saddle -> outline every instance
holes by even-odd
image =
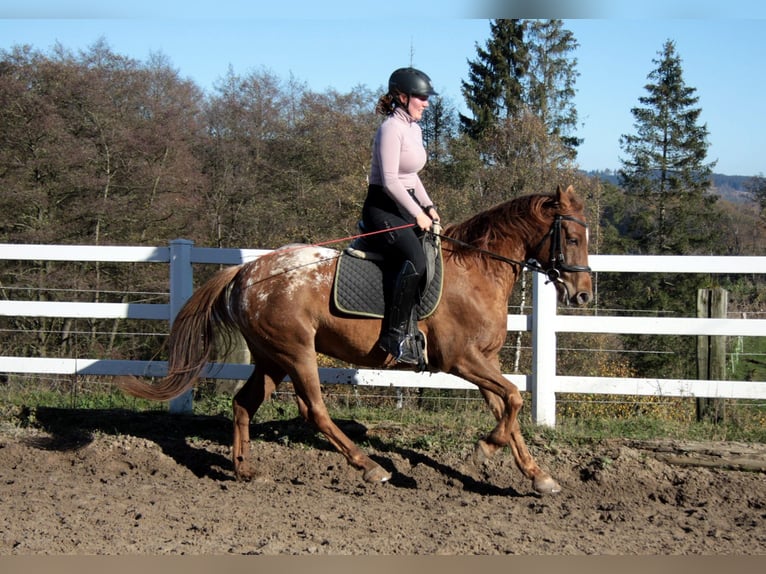
[[[384,258],[363,236],[355,240],[343,251],[339,257],[333,289],[333,301],[338,310],[348,315],[371,318],[383,318],[385,311],[384,275],[385,271]],[[441,247],[437,229],[435,233],[425,233],[422,240],[427,262],[425,285],[422,290],[419,304],[415,308],[419,320],[425,319],[434,312],[441,298],[443,278],[443,265]]]

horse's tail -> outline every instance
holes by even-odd
[[[227,309],[228,287],[242,266],[235,266],[220,270],[204,284],[196,290],[183,306],[173,322],[168,341],[169,355],[167,376],[156,384],[147,383],[133,377],[122,378],[118,384],[123,391],[133,396],[154,400],[169,400],[182,394],[193,386],[211,357],[216,334],[215,327],[220,326],[229,329],[233,323]]]

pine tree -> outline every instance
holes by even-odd
[[[579,45],[571,31],[564,30],[562,20],[534,20],[529,23],[526,43],[529,54],[529,67],[525,78],[526,92],[525,99],[530,109],[547,127],[550,135],[558,137],[569,151],[570,158],[575,158],[577,146],[583,141],[573,135],[576,130],[578,117],[573,101],[575,93],[575,82],[579,74],[576,70],[577,59],[569,56]]]
[[[650,83],[645,86],[648,95],[638,99],[643,106],[631,109],[635,122],[636,134],[620,136],[620,145],[628,157],[621,160],[620,181],[633,206],[628,227],[632,228],[637,247],[643,252],[661,254],[686,254],[709,251],[713,246],[706,222],[711,215],[715,196],[708,193],[715,162],[704,164],[708,146],[706,125],[698,125],[701,108],[695,107],[699,99],[695,94],[696,90],[685,85],[681,61],[673,41],[667,40],[654,63],[658,66],[648,76]]]
[[[456,134],[455,120],[456,112],[444,97],[440,96],[431,97],[430,103],[420,123],[422,129],[424,142],[428,155],[429,162],[439,163],[447,154],[446,150],[450,141]]]
[[[717,216],[715,197],[710,191],[714,163],[704,163],[707,153],[707,127],[698,123],[701,111],[695,89],[685,85],[681,61],[673,41],[667,40],[653,63],[657,66],[648,76],[647,95],[638,99],[642,106],[631,109],[637,134],[621,136],[620,143],[626,155],[618,176],[625,193],[625,204],[618,223],[627,252],[676,255],[715,253],[717,238],[710,231]],[[601,282],[601,292],[619,293],[624,307],[647,312],[653,309],[665,316],[687,316],[696,299],[701,278],[688,274],[650,274],[641,276],[615,277]],[[696,374],[694,341],[688,337],[649,335],[625,335],[622,340],[626,348],[636,352],[631,357],[634,369],[643,376],[692,377]]]
[[[474,139],[478,139],[501,118],[516,116],[522,107],[523,101],[523,88],[521,79],[526,72],[528,64],[528,56],[524,42],[524,34],[525,24],[519,19],[499,19],[490,22],[491,37],[486,43],[486,50],[477,46],[478,60],[469,61],[469,80],[461,82],[462,92],[473,119],[461,114],[460,119],[463,131]]]
[[[557,178],[557,170],[571,168],[580,140],[573,136],[577,121],[577,114],[573,104],[576,61],[568,56],[578,45],[570,31],[563,30],[562,20],[495,20],[490,23],[491,36],[484,50],[477,47],[478,59],[469,63],[469,80],[462,83],[463,96],[473,117],[460,116],[462,131],[475,142],[482,162],[495,170],[492,178],[484,178],[485,195],[503,197],[520,193],[527,189],[545,187]],[[504,190],[488,188],[497,186],[493,182],[507,182]]]

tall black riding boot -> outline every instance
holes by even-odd
[[[379,346],[393,356],[397,362],[422,366],[424,361],[423,352],[423,341],[417,329],[417,319],[415,315],[415,308],[419,294],[420,278],[411,261],[407,260],[403,265],[395,281],[390,301],[384,321],[384,328],[379,342]]]

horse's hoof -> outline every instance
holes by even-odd
[[[554,494],[561,491],[561,486],[551,477],[547,475],[543,475],[536,477],[533,481],[533,486],[536,492],[543,494]]]
[[[257,474],[256,467],[250,463],[243,460],[240,460],[235,466],[235,477],[238,482],[249,482],[257,479]]]
[[[235,472],[235,478],[237,482],[249,482],[253,479],[254,475],[249,473],[243,472]]]
[[[237,482],[248,482],[264,484],[273,482],[269,476],[261,474],[254,471],[252,472],[235,472],[235,478]]]
[[[483,440],[479,440],[476,445],[474,450],[473,457],[473,461],[476,466],[480,466],[484,464],[492,456],[492,452],[488,444]]]
[[[376,466],[372,468],[365,471],[363,477],[366,482],[373,483],[384,483],[391,479],[392,475],[377,464]]]

